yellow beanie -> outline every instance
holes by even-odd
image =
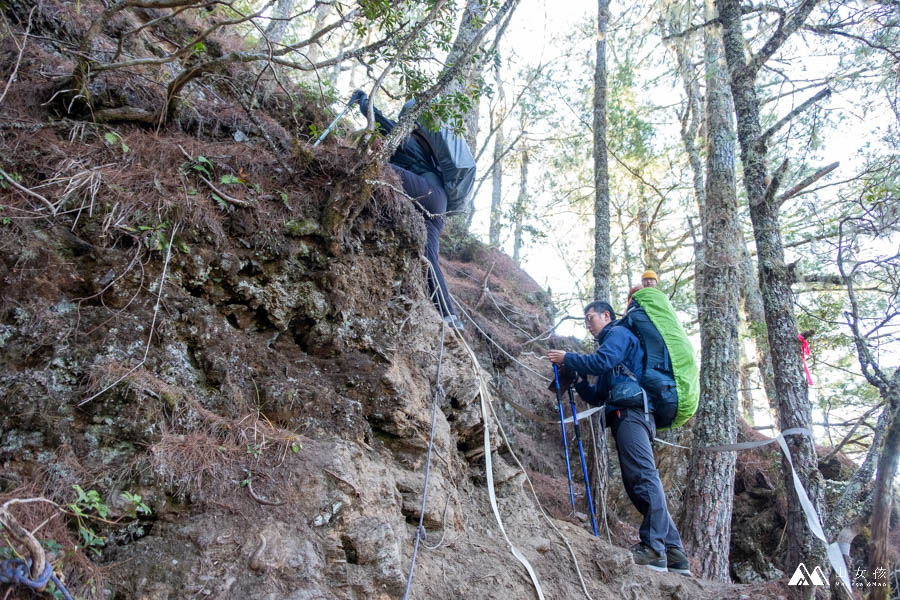
[[[658,281],[658,278],[656,274],[653,270],[648,269],[642,274],[641,279],[653,279]]]

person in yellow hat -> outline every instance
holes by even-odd
[[[641,281],[643,287],[658,287],[658,279],[657,274],[652,270],[648,269],[642,274]]]

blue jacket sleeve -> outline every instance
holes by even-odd
[[[598,396],[596,387],[592,385],[583,377],[579,377],[573,386],[580,397],[587,403],[593,406],[598,406],[603,404],[603,399]]]
[[[587,374],[600,375],[610,371],[625,359],[635,342],[633,337],[623,328],[616,328],[607,335],[595,353],[591,354],[566,353],[564,360],[564,365],[583,375]]]

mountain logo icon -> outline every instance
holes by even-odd
[[[796,585],[803,586],[810,585],[817,586],[821,585],[824,586],[828,585],[827,580],[820,566],[816,566],[814,570],[810,572],[803,563],[800,563],[789,581],[788,585]]]

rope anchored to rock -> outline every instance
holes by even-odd
[[[14,584],[23,585],[41,593],[48,585],[52,581],[66,600],[72,600],[71,596],[56,575],[52,564],[46,560],[43,549],[33,534],[20,525],[7,509],[10,502],[18,502],[13,500],[0,507],[0,523],[13,539],[27,549],[31,557],[8,559],[0,562],[0,584]]]
[[[31,559],[17,559],[5,559],[0,565],[0,583],[23,585],[37,591],[43,591],[52,580],[56,587],[66,600],[73,600],[71,596],[56,575],[51,564],[46,562],[44,572],[32,580],[30,571],[32,563]]]
[[[423,525],[426,506],[430,471],[430,461],[433,448],[438,401],[438,396],[446,396],[440,381],[446,324],[442,324],[439,351],[435,389],[433,400],[433,406],[430,436],[426,460],[424,487],[421,506],[419,523],[416,531],[416,535],[409,573],[403,598],[404,600],[408,597],[420,542],[428,536]]]

